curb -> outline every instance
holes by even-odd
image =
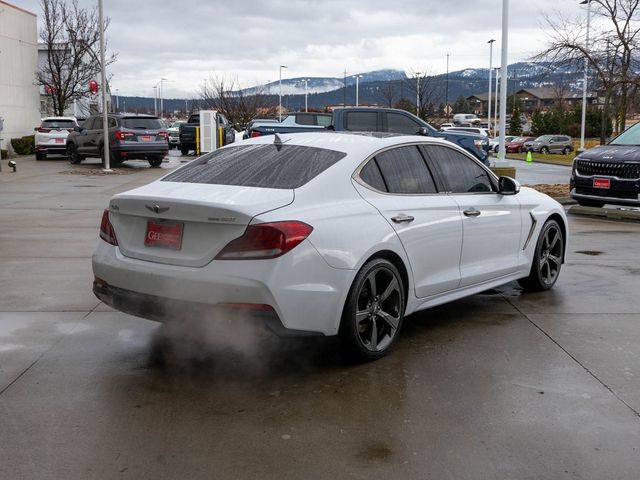
[[[625,210],[609,208],[583,207],[585,206],[574,205],[567,210],[567,213],[574,215],[586,216],[604,218],[611,220],[625,221],[640,222],[640,210]]]
[[[577,205],[577,201],[572,198],[568,196],[566,197],[551,197],[553,198],[561,204],[564,205]]]

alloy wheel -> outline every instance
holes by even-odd
[[[538,262],[538,267],[540,275],[540,279],[547,285],[553,285],[560,271],[562,260],[563,249],[562,234],[555,224],[550,224],[542,239]]]

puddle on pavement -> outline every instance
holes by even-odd
[[[605,252],[599,251],[592,250],[594,251],[589,250],[586,250],[582,251],[575,251],[575,253],[591,256],[597,256],[602,254]]]

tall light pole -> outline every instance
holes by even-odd
[[[491,112],[492,80],[492,54],[493,44],[495,41],[495,39],[492,39],[487,42],[490,46],[489,74],[488,98],[487,114],[489,127],[489,132],[492,132]],[[495,128],[493,128],[493,134],[495,137]]]
[[[154,94],[154,116],[157,116],[158,113],[157,108],[157,85],[155,85],[153,86]]]
[[[508,79],[507,76],[508,52],[509,0],[503,0],[502,13],[502,37],[501,46],[502,50],[501,55],[501,72],[500,107],[500,124],[499,153],[498,160],[505,161],[505,145],[506,111],[506,104]]]
[[[115,89],[116,93],[116,112],[120,111],[119,110],[119,89],[117,88]]]
[[[583,94],[582,97],[581,126],[580,145],[579,152],[584,151],[585,134],[586,126],[586,113],[587,93],[588,71],[588,59],[585,54],[584,65]],[[587,4],[587,23],[585,45],[585,51],[588,52],[589,46],[590,15],[590,0],[584,0],[579,3],[582,4]]]
[[[495,68],[495,95],[494,118],[494,136],[497,131],[498,115],[498,104],[499,104],[498,100],[499,82],[499,76],[500,68]]]
[[[111,172],[110,165],[110,154],[108,130],[108,118],[106,92],[106,88],[105,53],[104,30],[103,4],[102,0],[98,0],[99,26],[100,55],[101,71],[102,98],[103,122],[103,138],[104,172]]]
[[[160,83],[159,81],[160,87],[160,118],[164,119],[163,99],[163,83],[168,80],[165,78],[161,78]]]
[[[356,87],[355,106],[358,107],[359,105],[359,78],[361,78],[364,76],[360,74],[356,75],[352,75],[354,76],[352,77],[356,79]]]
[[[447,60],[446,63],[446,80],[445,109],[447,115],[447,119],[449,119],[450,111],[448,103],[449,83],[449,59],[450,55],[448,52],[446,55]]]
[[[284,65],[280,65],[279,68],[279,109],[278,113],[279,117],[279,121],[283,120],[282,119],[282,69],[284,68],[288,68],[288,66]]]
[[[310,81],[309,77],[304,79],[305,85],[305,112],[308,112],[308,101],[307,96],[308,98],[308,81]]]
[[[416,116],[420,117],[420,78],[421,72],[416,72]]]

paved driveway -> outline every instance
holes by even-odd
[[[637,247],[638,225],[571,218],[572,237],[566,266],[553,292],[525,295],[513,284],[410,317],[393,353],[379,362],[355,365],[343,362],[331,341],[253,338],[234,348],[215,341],[225,332],[212,321],[211,328],[192,327],[175,337],[157,324],[110,310],[92,296],[90,256],[98,237],[99,219],[110,195],[150,181],[164,172],[133,161],[140,168],[127,175],[102,176],[81,174],[89,167],[20,159],[17,174],[0,173],[0,453],[0,479],[155,479],[159,478],[224,479],[378,478],[383,479],[638,479],[640,460],[640,255]],[[166,363],[157,363],[157,344],[170,354]],[[174,157],[163,168],[171,168],[181,161]]]

